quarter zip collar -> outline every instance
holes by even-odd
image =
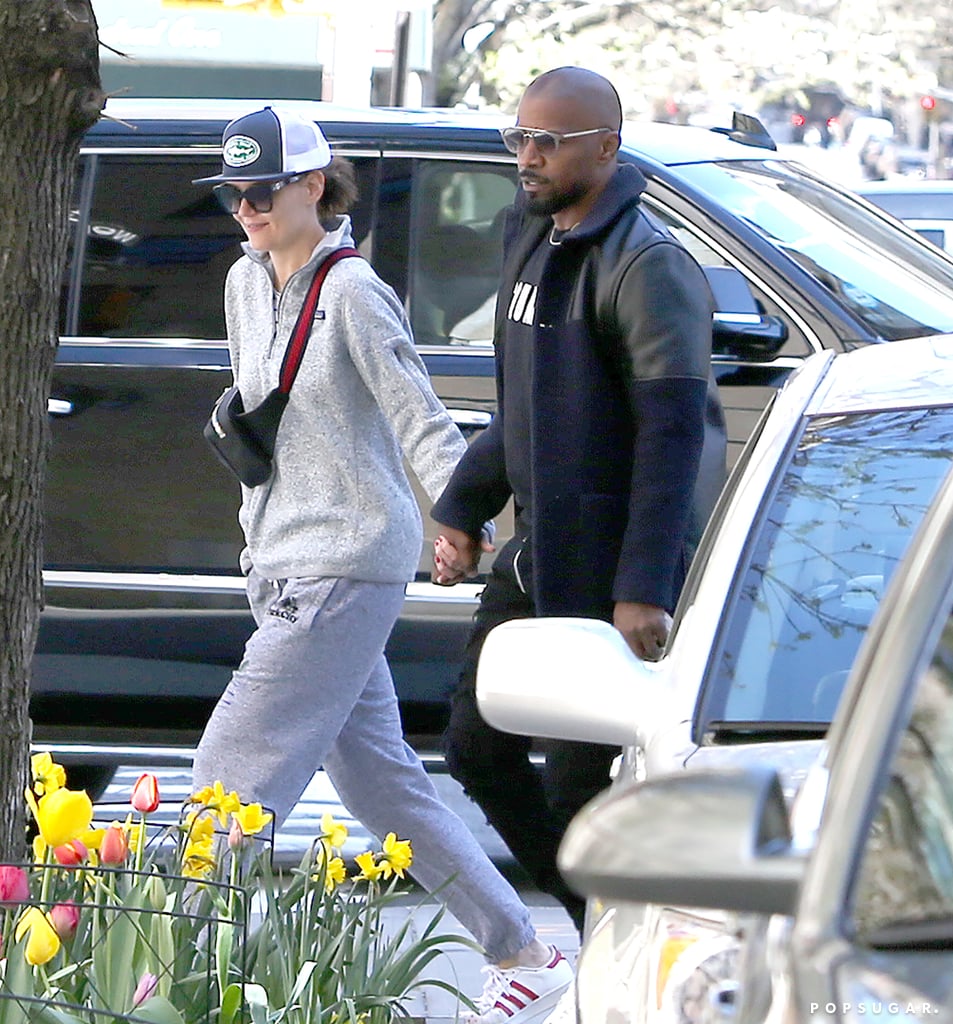
[[[283,289],[279,292],[273,306],[272,330],[267,355],[270,360],[273,354],[284,312],[289,303],[301,303],[307,288],[307,284],[301,285],[302,280],[309,282],[319,264],[333,251],[344,246],[354,246],[350,218],[346,215],[339,215],[326,225],[326,233],[314,248],[308,261],[290,276]],[[255,249],[247,242],[242,242],[242,248],[246,256],[267,274],[270,288],[275,292],[275,278],[270,254]]]

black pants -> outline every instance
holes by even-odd
[[[510,541],[498,555],[476,613],[458,685],[452,699],[449,723],[445,736],[445,751],[449,771],[481,809],[535,885],[561,902],[581,933],[584,921],[585,901],[570,891],[557,870],[556,852],[569,821],[583,805],[609,784],[609,768],[618,748],[597,744],[549,740],[544,744],[545,764],[542,772],[529,760],[532,739],[501,732],[486,723],[479,712],[475,696],[476,669],[483,642],[490,629],[505,621],[536,616],[532,597],[529,542],[517,537]]]

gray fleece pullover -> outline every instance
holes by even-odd
[[[376,582],[406,582],[414,577],[421,552],[423,522],[401,458],[405,455],[432,502],[439,496],[467,445],[431,387],[427,371],[415,349],[408,320],[396,295],[364,259],[350,258],[335,264],[324,281],[310,339],[277,434],[273,476],[255,489],[243,486],[239,518],[247,544],[241,563],[269,579],[329,576]],[[277,384],[283,355],[316,266],[331,250],[353,244],[348,217],[340,217],[315,249],[309,262],[289,279],[276,302],[270,258],[244,244],[245,255],[230,268],[225,287],[225,309],[232,368],[246,408],[256,407]]]

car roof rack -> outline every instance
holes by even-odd
[[[721,127],[712,127],[711,131],[723,134],[734,141],[747,145],[776,151],[778,147],[768,131],[757,117],[737,111],[733,111],[731,128]]]

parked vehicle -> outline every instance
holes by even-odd
[[[858,194],[904,223],[930,242],[949,253],[953,253],[953,181],[932,179],[919,180],[915,179],[903,180],[893,179],[888,181],[867,182],[857,188]]]
[[[249,106],[241,101],[110,100],[106,116],[85,138],[73,203],[73,245],[61,287],[61,343],[49,402],[53,443],[46,491],[46,602],[32,677],[35,741],[54,747],[65,764],[105,765],[111,757],[104,743],[160,745],[149,757],[179,757],[195,741],[252,628],[238,575],[237,487],[204,448],[201,425],[230,377],[221,304],[224,273],[239,253],[237,225],[194,180],[218,166],[222,127]],[[626,125],[622,155],[647,174],[646,206],[687,245],[707,271],[716,297],[713,361],[727,412],[733,461],[774,390],[813,353],[953,330],[953,265],[843,191],[779,157],[756,121],[738,120],[732,129],[716,131],[659,124]],[[354,161],[362,198],[352,216],[358,246],[407,304],[420,350],[438,392],[462,428],[472,436],[487,424],[495,409],[491,319],[498,274],[501,212],[515,193],[516,169],[496,130],[509,118],[428,111],[343,110],[323,103],[300,103],[295,109],[319,120],[336,150]],[[437,589],[428,585],[428,543],[388,650],[408,731],[429,736],[441,728],[479,584]],[[500,540],[509,530],[505,515],[498,524]]]
[[[618,744],[626,748],[615,783],[576,818],[560,850],[560,866],[576,889],[590,897],[587,939],[577,968],[580,1023],[715,1020],[720,1007],[728,1013],[743,957],[763,955],[767,939],[738,940],[749,924],[705,908],[785,913],[779,897],[790,877],[784,857],[770,857],[788,819],[784,801],[802,790],[808,818],[817,782],[804,788],[853,666],[865,660],[860,648],[890,581],[953,464],[953,338],[902,342],[839,355],[816,354],[786,384],[742,456],[720,500],[690,572],[664,656],[657,664],[638,661],[610,624],[582,619],[521,620],[498,627],[487,639],[476,684],[482,713],[499,728],[532,735]],[[876,765],[883,722],[892,718],[892,694],[885,694],[867,765]],[[749,894],[742,859],[762,857]],[[725,786],[698,779],[701,769],[719,772]],[[721,874],[731,863],[737,888],[723,888]],[[910,621],[914,649],[924,626]],[[824,905],[825,923],[834,921],[832,905]],[[891,626],[894,646],[906,643]]]

